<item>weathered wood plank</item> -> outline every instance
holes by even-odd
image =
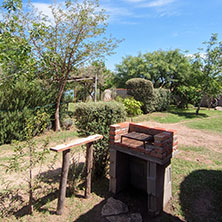
[[[94,142],[98,140],[103,138],[103,136],[99,134],[94,135],[90,136],[89,136],[85,138],[79,138],[69,142],[70,143],[58,145],[54,147],[51,147],[50,150],[58,152],[61,152],[78,146],[87,144],[88,143]]]

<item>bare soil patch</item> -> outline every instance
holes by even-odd
[[[148,126],[153,127],[161,127],[167,129],[172,129],[177,131],[179,144],[182,144],[186,146],[192,146],[205,147],[214,151],[222,153],[222,133],[217,133],[202,131],[203,130],[192,129],[185,126],[180,123],[175,123],[167,124],[159,123],[151,121],[145,121],[147,122],[142,122],[144,123]]]

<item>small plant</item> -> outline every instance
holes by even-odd
[[[27,172],[28,177],[28,181],[29,189],[28,187],[29,199],[29,205],[28,203],[29,213],[32,214],[33,212],[33,195],[34,189],[39,186],[37,186],[38,180],[38,175],[35,179],[33,173],[33,171],[34,167],[38,164],[42,165],[42,164],[46,157],[46,154],[50,151],[47,149],[48,141],[44,141],[43,145],[39,146],[38,148],[33,138],[37,134],[45,129],[47,125],[45,120],[48,118],[46,113],[37,112],[37,115],[33,118],[28,119],[26,123],[26,127],[24,131],[26,132],[26,140],[24,144],[18,143],[15,144],[13,156],[9,159],[9,164],[6,169],[7,172],[11,171],[20,172]],[[41,171],[41,166],[40,169]]]
[[[77,152],[79,153],[73,152],[72,153],[71,159],[70,157],[71,163],[69,168],[68,181],[69,189],[72,194],[77,190],[78,186],[82,180],[85,175],[85,162],[81,162],[82,152]]]
[[[68,130],[72,127],[73,123],[72,119],[70,118],[66,118],[68,119],[65,119],[62,123],[63,128],[67,130]]]
[[[134,116],[141,115],[142,113],[141,107],[143,104],[143,103],[136,100],[132,97],[128,97],[130,98],[125,98],[123,101],[123,103],[125,107],[126,113],[127,111],[128,116]]]

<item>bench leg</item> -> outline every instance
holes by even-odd
[[[91,191],[91,180],[93,164],[93,143],[89,143],[88,145],[87,143],[86,159],[86,177],[85,194],[85,198],[89,198]]]
[[[59,189],[59,193],[57,209],[56,213],[57,215],[61,215],[63,212],[65,198],[66,194],[66,190],[68,174],[70,162],[70,149],[63,151],[63,154],[62,169],[60,183]]]

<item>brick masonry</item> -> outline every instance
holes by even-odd
[[[147,193],[147,206],[149,214],[156,215],[167,205],[172,196],[171,173],[171,167],[170,160],[178,148],[178,138],[175,130],[168,130],[161,128],[151,128],[137,123],[122,122],[124,123],[115,124],[110,126],[110,135],[109,139],[110,143],[110,179],[109,190],[114,194],[119,192],[127,187],[129,183],[135,187],[141,189]],[[146,145],[145,148],[143,143],[139,141],[131,140],[125,137],[121,144],[121,136],[130,132],[136,132],[148,134],[154,136],[154,141],[150,144]]]
[[[169,130],[162,128],[151,128],[143,125],[139,123],[135,123],[123,122],[124,123],[115,124],[110,126],[110,135],[109,140],[111,145],[117,143],[120,145],[124,146],[124,144],[120,144],[122,134],[123,135],[133,131],[137,132],[144,133],[155,136],[154,137],[154,141],[153,145],[148,146],[149,148],[148,150],[144,149],[143,148],[139,146],[135,147],[131,147],[134,149],[145,154],[147,154],[156,158],[163,159],[167,156],[170,155],[174,155],[178,150],[178,141],[177,132],[174,130]]]

